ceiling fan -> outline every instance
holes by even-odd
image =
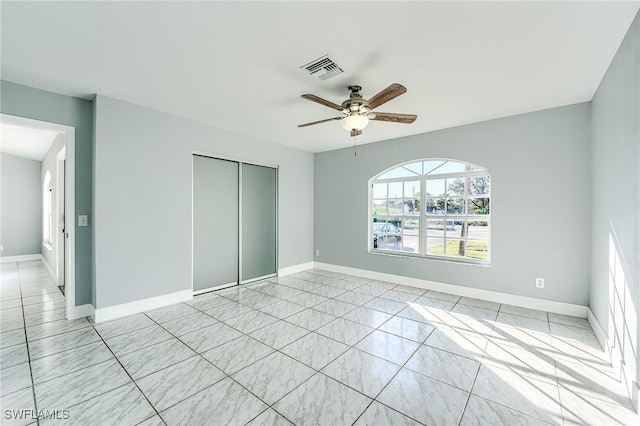
[[[418,115],[380,112],[373,112],[374,109],[406,92],[408,90],[403,86],[395,82],[368,100],[363,98],[360,92],[362,88],[356,85],[349,86],[348,88],[351,92],[349,98],[340,105],[311,94],[305,94],[300,97],[326,106],[341,112],[341,116],[313,122],[298,125],[298,127],[305,127],[313,125],[336,120],[340,120],[343,127],[350,132],[351,138],[362,134],[362,130],[367,126],[370,120],[409,124],[413,123],[416,119]]]

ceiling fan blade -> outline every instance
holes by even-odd
[[[406,124],[411,124],[417,119],[417,115],[411,114],[390,113],[380,112],[376,112],[369,115],[370,120],[390,122]]]
[[[351,137],[355,137],[362,134],[362,130],[355,130],[355,129],[350,131],[350,135]]]
[[[404,86],[394,83],[371,98],[369,99],[367,103],[370,109],[372,110],[381,105],[408,91]]]
[[[331,121],[335,120],[339,120],[343,118],[341,117],[333,117],[335,118],[331,118],[317,121],[303,124],[296,126],[299,127],[305,127],[313,125]]]
[[[345,109],[342,106],[329,101],[314,95],[310,94],[301,95],[302,98],[318,103],[337,110],[339,111],[343,111]]]

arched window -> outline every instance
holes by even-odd
[[[43,210],[43,245],[50,247],[52,243],[52,208],[53,210],[52,201],[52,192],[51,175],[49,171],[47,171],[44,178],[42,191],[43,203],[42,202]]]
[[[449,159],[425,159],[396,166],[381,173],[370,180],[370,211],[369,248],[370,252],[392,253],[419,257],[440,258],[486,264],[490,262],[490,193],[491,179],[489,171],[481,166]]]

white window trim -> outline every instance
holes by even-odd
[[[369,180],[368,185],[368,229],[367,252],[373,254],[392,256],[404,258],[424,259],[482,266],[491,266],[491,214],[485,215],[430,215],[425,212],[426,200],[426,181],[462,177],[475,177],[483,175],[491,176],[490,170],[479,166],[479,170],[464,172],[419,175],[394,178],[378,179],[377,176],[383,175],[391,170],[410,164],[423,161],[448,161],[466,164],[474,164],[453,159],[429,158],[425,159],[418,159],[396,165],[381,172]],[[486,221],[489,229],[487,240],[487,259],[462,258],[427,254],[427,222],[432,219],[447,220],[453,219],[462,220],[471,220]],[[397,215],[380,216],[373,214],[374,207],[373,202],[373,184],[412,181],[420,180],[420,214],[415,216]],[[373,247],[373,220],[376,217],[384,218],[419,219],[419,253],[410,253],[381,249]],[[462,197],[466,199],[473,198],[467,192],[468,188],[465,187],[465,193]],[[446,247],[447,240],[446,235],[443,240]],[[490,190],[487,197],[492,198]]]

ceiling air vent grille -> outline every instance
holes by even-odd
[[[328,54],[321,57],[302,66],[301,68],[307,71],[311,75],[320,79],[321,80],[325,80],[338,74],[342,73],[344,71],[333,60],[328,57]]]

